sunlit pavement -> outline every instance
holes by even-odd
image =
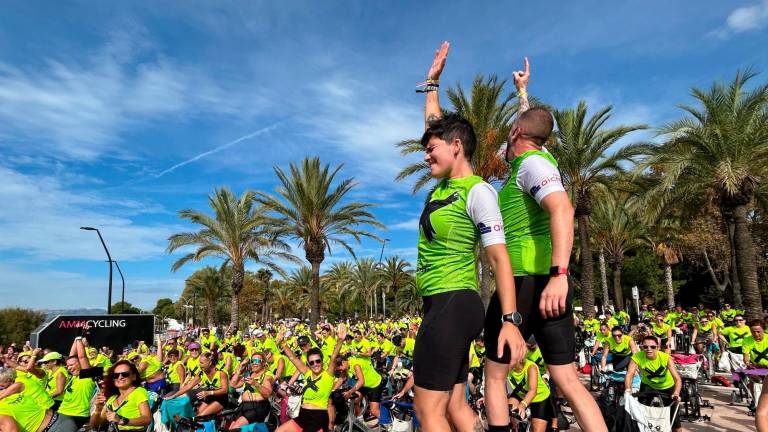
[[[694,422],[682,422],[683,431],[755,431],[754,417],[748,416],[748,409],[745,404],[730,405],[731,395],[734,390],[734,387],[726,387],[710,385],[700,386],[700,390],[704,399],[709,401],[713,407],[711,408],[702,408],[702,415],[706,415],[710,417],[710,421]],[[589,376],[579,375],[582,381],[587,386],[589,382]],[[570,430],[581,430],[576,424]]]

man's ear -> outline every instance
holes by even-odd
[[[454,157],[456,158],[461,154],[463,153],[463,144],[460,138],[454,138],[454,139],[451,144],[456,144],[456,149],[454,152]]]

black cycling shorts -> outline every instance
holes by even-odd
[[[546,399],[539,402],[535,402],[531,403],[530,407],[530,418],[540,419],[548,422],[555,417],[555,412],[551,396]]]
[[[314,432],[327,430],[329,425],[329,418],[327,409],[307,409],[302,407],[299,412],[299,414],[293,421],[300,427],[302,432]]]
[[[268,400],[263,400],[259,401],[243,401],[240,406],[240,410],[241,416],[246,418],[249,424],[254,423],[264,423],[271,409],[271,406]]]
[[[525,341],[533,334],[542,353],[545,363],[549,365],[563,365],[573,363],[575,354],[575,327],[573,319],[573,286],[569,276],[568,281],[568,290],[565,312],[556,318],[544,319],[541,315],[539,308],[540,296],[550,279],[549,275],[527,275],[514,277],[517,296],[517,308],[522,316],[521,332]],[[498,336],[502,326],[500,300],[497,292],[491,298],[485,318],[485,327],[484,334],[487,358],[498,363],[509,363],[511,354],[506,346],[502,357],[497,357]]]
[[[482,332],[484,312],[482,301],[475,290],[464,289],[423,297],[423,306],[424,317],[416,337],[413,359],[414,384],[423,389],[439,391],[448,391],[453,389],[454,385],[467,382],[469,351],[472,341]]]
[[[384,385],[384,380],[382,379],[381,383],[377,387],[373,388],[363,387],[360,389],[360,393],[365,396],[368,402],[378,403],[381,401]]]

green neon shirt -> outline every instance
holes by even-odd
[[[20,393],[14,394],[0,400],[0,415],[8,416],[14,419],[18,425],[20,432],[36,432],[44,420],[46,415],[47,409],[39,406],[35,398],[28,394],[25,390]]]
[[[75,417],[86,417],[90,415],[90,401],[93,396],[97,386],[94,380],[89,378],[82,379],[77,376],[72,376],[69,381],[66,388],[63,401],[59,408],[59,413]]]
[[[537,382],[537,389],[536,394],[531,402],[534,403],[546,400],[550,395],[550,391],[548,386],[543,379],[540,371],[536,364],[529,360],[525,360],[525,363],[520,371],[516,371],[514,368],[509,371],[508,375],[508,379],[512,387],[514,397],[519,400],[523,400],[530,388],[528,380],[528,369],[531,367],[536,368]]]
[[[306,378],[307,384],[303,396],[303,403],[312,405],[323,409],[327,409],[329,400],[333,387],[334,381],[334,377],[324,370],[317,376],[315,376],[310,373]]]
[[[752,364],[763,366],[768,366],[768,338],[764,337],[761,341],[757,341],[751,336],[745,339],[743,346],[744,353],[749,355],[749,359]]]
[[[641,377],[641,382],[656,390],[665,390],[674,386],[674,379],[671,373],[668,369],[668,364],[670,356],[664,352],[660,351],[656,352],[656,358],[652,360],[647,357],[645,352],[640,351],[632,355],[632,360],[639,366]]]
[[[475,263],[475,249],[480,237],[480,232],[467,212],[467,199],[470,189],[484,180],[478,176],[468,176],[463,178],[442,180],[432,193],[421,217],[419,235],[416,280],[421,296],[429,296],[445,292],[466,289],[478,290]],[[430,223],[425,228],[425,223]]]
[[[535,187],[527,191],[522,190],[517,182],[518,174],[523,161],[532,156],[540,156],[557,168],[557,162],[548,152],[533,150],[524,153],[515,158],[510,164],[510,174],[509,179],[499,193],[499,202],[505,230],[506,245],[515,275],[532,275],[549,274],[552,250],[549,214],[542,208],[533,196],[539,191]]]

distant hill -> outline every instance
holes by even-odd
[[[106,315],[106,309],[95,308],[91,309],[85,308],[83,309],[44,309],[39,311],[46,314],[46,321],[51,319],[58,315]]]

